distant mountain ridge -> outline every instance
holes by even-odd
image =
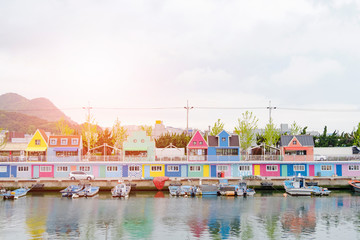
[[[14,93],[7,93],[0,96],[0,110],[24,114],[30,116],[34,116],[41,119],[51,122],[56,122],[62,118],[68,122],[75,123],[60,110],[49,100],[45,98],[37,98],[30,100],[18,94]]]

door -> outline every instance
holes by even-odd
[[[309,176],[315,176],[315,174],[314,165],[309,165]]]
[[[203,165],[203,169],[204,173],[203,172],[204,177],[209,177],[209,165]]]
[[[99,175],[101,178],[105,178],[106,176],[106,166],[100,166],[100,173]]]
[[[260,165],[254,165],[254,176],[260,176]]]
[[[288,176],[288,172],[287,169],[288,171],[287,165],[282,165],[281,168],[281,176],[285,177]]]
[[[216,165],[211,165],[211,177],[217,177],[216,174]]]
[[[11,166],[11,176],[13,177],[17,177],[17,166]]]
[[[181,165],[181,177],[187,177],[187,165]]]
[[[33,166],[33,178],[39,178],[39,166]]]
[[[144,178],[149,177],[150,177],[150,165],[144,165]]]
[[[123,167],[122,176],[123,177],[128,177],[128,165],[124,165]]]
[[[342,165],[336,165],[336,175],[338,176],[342,176]]]

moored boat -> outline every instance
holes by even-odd
[[[332,192],[326,188],[321,187],[317,186],[309,186],[309,188],[313,189],[313,194],[319,196],[327,196]]]
[[[305,178],[299,175],[290,180],[285,180],[284,182],[284,186],[286,193],[296,196],[310,196],[314,191],[314,189],[306,186],[305,183]]]
[[[353,190],[356,192],[360,192],[360,181],[358,180],[352,180],[348,181],[348,183],[351,187],[352,185]]]
[[[242,196],[246,197],[247,196],[252,196],[256,193],[254,189],[250,188],[247,187],[247,183],[245,182],[239,182],[238,186],[236,190],[236,195],[238,196]]]
[[[128,197],[130,193],[131,189],[131,185],[129,184],[121,183],[117,185],[112,189],[111,188],[112,197]]]
[[[205,195],[218,195],[219,187],[218,185],[211,185],[203,184],[199,186],[200,194]]]
[[[16,189],[12,191],[8,191],[1,193],[1,197],[2,195],[4,200],[8,199],[13,200],[13,199],[17,199],[26,195],[29,190],[30,192],[30,189],[26,187],[21,187],[23,188]]]
[[[84,185],[83,184],[79,184],[77,185],[71,185],[69,186],[65,189],[60,191],[62,195],[62,197],[72,197],[73,194],[77,194],[78,193],[82,190],[84,189]]]
[[[82,190],[76,193],[73,193],[72,196],[73,198],[80,197],[92,197],[98,194],[100,187],[95,186],[91,186],[91,184],[86,184]]]
[[[200,195],[200,190],[197,186],[183,185],[172,185],[168,187],[170,195],[175,196],[193,196]]]

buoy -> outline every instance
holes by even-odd
[[[287,197],[287,194],[286,193],[282,194],[285,196],[283,197]]]

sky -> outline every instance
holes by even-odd
[[[269,120],[269,102],[276,108],[270,113],[275,125],[296,123],[302,127],[321,132],[326,125],[330,131],[351,132],[360,122],[359,94],[360,56],[360,1],[341,0],[305,1],[274,0],[268,1],[170,0],[141,0],[133,1],[111,0],[58,0],[12,1],[0,0],[0,94],[11,92],[17,93],[29,99],[46,97],[73,120],[79,123],[84,122],[87,111],[82,107],[92,106],[91,113],[98,125],[110,128],[118,118],[125,125],[154,125],[156,120],[162,120],[166,126],[185,128],[187,123],[187,100],[192,108],[189,112],[189,127],[205,130],[219,119],[225,124],[225,129],[232,131],[246,110],[252,111],[259,120],[258,127],[263,129]]]

